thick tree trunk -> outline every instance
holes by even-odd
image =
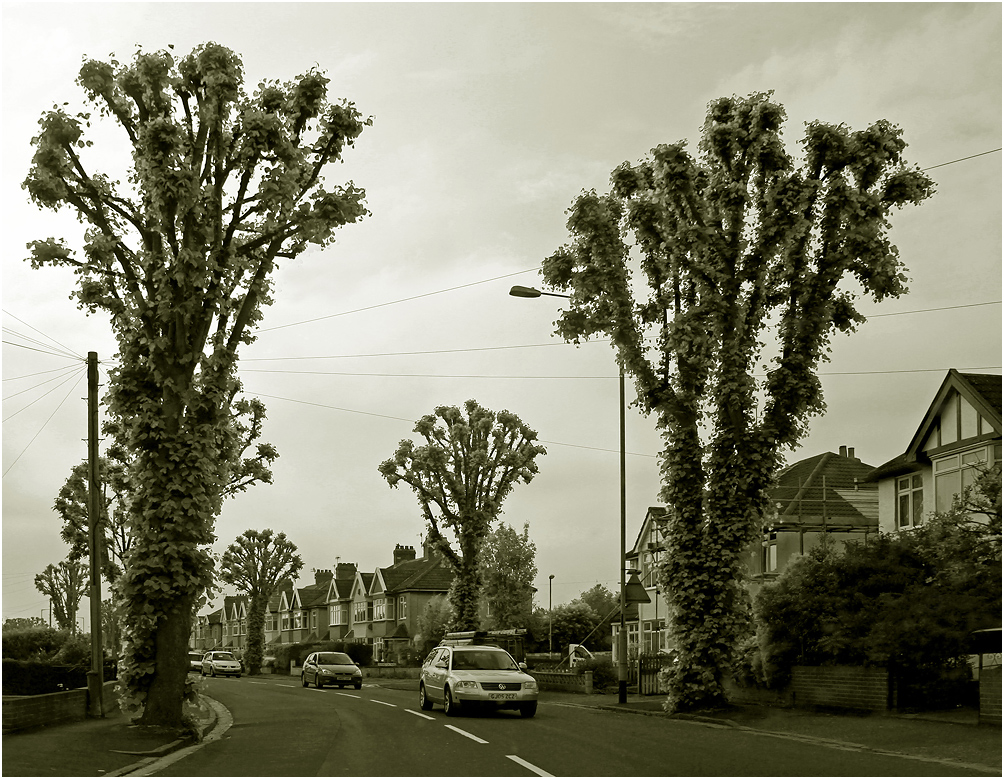
[[[156,664],[155,675],[148,691],[147,698],[140,724],[180,729],[183,725],[183,705],[188,669],[187,651],[191,630],[192,602],[185,598],[159,622],[155,638]]]

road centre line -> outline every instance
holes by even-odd
[[[391,707],[397,707],[397,705],[392,703],[375,699],[370,699],[372,702],[377,703]]]
[[[412,714],[420,717],[427,720],[434,720],[436,718],[423,713],[409,709],[405,709],[405,711]]]
[[[537,775],[544,777],[552,777],[553,775],[537,767],[525,760],[515,755],[506,755],[507,758],[521,765]]]
[[[463,730],[452,725],[447,724],[445,727],[454,731],[478,743],[485,744],[490,743],[470,733]]]

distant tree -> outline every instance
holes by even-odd
[[[118,124],[132,164],[126,182],[89,170],[85,132],[93,117],[57,108],[43,115],[25,188],[38,206],[56,210],[68,206],[86,226],[82,259],[55,238],[30,243],[32,267],[69,266],[79,278],[76,296],[83,309],[108,313],[118,345],[117,364],[109,369],[106,405],[115,442],[129,454],[131,552],[117,585],[124,629],[124,653],[119,664],[120,704],[144,724],[181,728],[184,697],[193,694],[185,654],[198,597],[213,581],[212,561],[207,550],[225,492],[241,469],[242,431],[232,412],[243,390],[236,371],[239,349],[252,341],[264,307],[272,302],[272,277],[278,260],[295,258],[309,247],[330,245],[337,228],[365,216],[364,193],[353,185],[329,186],[324,174],[367,125],[351,103],[327,101],[328,78],[315,69],[287,83],[265,81],[248,97],[240,57],[211,42],[178,59],[169,51],[138,52],[130,64],[87,60],[80,68],[78,82],[99,115]]]
[[[48,626],[44,618],[32,616],[27,618],[19,617],[5,619],[2,626],[2,631],[20,631],[35,628],[44,628]]]
[[[421,650],[426,653],[441,642],[443,638],[449,630],[454,618],[453,613],[453,608],[448,597],[444,595],[437,595],[432,597],[418,617],[416,643]]]
[[[258,675],[261,669],[264,645],[264,614],[269,600],[278,584],[285,579],[295,579],[304,565],[295,545],[287,539],[284,533],[274,535],[272,530],[268,529],[263,531],[247,530],[226,550],[220,562],[220,581],[234,586],[249,599],[247,643],[244,656],[248,675]]]
[[[482,556],[483,578],[483,597],[489,608],[489,629],[526,628],[528,617],[532,609],[533,582],[537,573],[535,561],[536,547],[529,537],[529,523],[524,523],[523,532],[519,533],[507,524],[500,523],[487,534]]]
[[[600,621],[600,616],[589,606],[581,601],[575,601],[554,607],[553,611],[552,624],[553,646],[556,651],[563,653],[568,644],[573,643],[595,646],[592,640],[586,641],[587,637],[596,638],[595,630]]]
[[[609,648],[612,639],[611,626],[615,618],[619,618],[619,596],[614,594],[602,584],[597,584],[590,589],[582,593],[577,600],[590,607],[599,619],[597,627],[592,639],[593,645]]]
[[[36,589],[50,600],[52,614],[59,628],[73,633],[77,631],[76,617],[80,601],[86,593],[89,583],[88,566],[77,560],[64,560],[57,565],[49,564],[34,580]]]
[[[503,501],[516,483],[529,483],[539,470],[534,458],[547,452],[536,442],[537,434],[509,411],[493,412],[468,399],[464,406],[467,416],[457,407],[438,406],[434,413],[421,418],[414,429],[426,439],[426,445],[417,446],[410,440],[403,440],[392,458],[382,462],[378,469],[393,488],[403,481],[415,491],[429,530],[430,539],[456,577],[451,594],[456,629],[461,630],[479,629],[479,603],[482,585],[482,548],[493,523],[501,513]],[[444,529],[454,536],[456,549],[443,533]]]
[[[624,163],[613,172],[611,193],[585,192],[573,203],[567,225],[574,241],[543,261],[542,276],[554,288],[571,291],[570,304],[557,320],[557,333],[573,343],[598,334],[610,337],[625,372],[634,377],[639,407],[655,416],[664,440],[661,500],[670,508],[663,531],[668,549],[661,565],[661,588],[668,601],[671,629],[681,659],[672,676],[668,706],[679,711],[716,705],[724,701],[723,681],[749,618],[741,582],[741,554],[754,535],[785,448],[793,448],[803,436],[810,416],[825,409],[817,368],[826,359],[832,334],[851,331],[865,319],[856,308],[855,280],[861,292],[878,301],[906,292],[904,269],[888,236],[890,211],[925,200],[935,189],[929,177],[904,162],[902,132],[886,120],[856,132],[843,125],[808,123],[802,146],[805,161],[797,168],[780,137],[786,113],[767,93],[710,102],[697,158],[680,143],[657,146],[637,167]]]
[[[100,457],[99,462],[99,558],[103,575],[109,583],[115,583],[124,568],[124,559],[133,543],[128,524],[129,517],[126,500],[129,489],[127,471],[124,464],[108,457]],[[69,559],[88,560],[90,551],[89,532],[89,463],[85,461],[73,467],[68,478],[60,490],[53,508],[63,521],[61,536],[70,547]]]

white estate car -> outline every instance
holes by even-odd
[[[423,664],[419,680],[420,705],[423,710],[430,710],[434,704],[442,704],[447,715],[453,716],[469,708],[488,706],[501,709],[517,709],[523,717],[532,717],[537,712],[538,684],[504,649],[488,645],[468,645],[464,646],[440,646],[433,650]]]
[[[241,664],[230,651],[211,651],[206,653],[202,660],[201,671],[201,676],[209,675],[214,677],[220,675],[232,675],[240,678],[242,670]]]

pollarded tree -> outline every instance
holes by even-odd
[[[817,369],[827,355],[833,331],[850,332],[865,318],[857,311],[854,285],[877,301],[906,292],[904,269],[888,236],[890,210],[923,201],[934,191],[930,179],[904,162],[901,130],[884,120],[860,131],[819,123],[807,124],[799,167],[780,140],[785,113],[766,93],[723,99],[711,102],[696,158],[681,144],[660,145],[636,167],[625,162],[613,172],[611,193],[584,192],[571,206],[568,226],[574,241],[544,261],[543,276],[554,287],[571,291],[571,305],[556,322],[558,334],[573,342],[598,334],[609,335],[623,367],[634,379],[640,408],[655,415],[663,437],[661,498],[670,508],[665,530],[668,547],[661,573],[681,660],[672,682],[669,706],[691,710],[723,699],[722,678],[731,663],[736,637],[748,612],[740,586],[740,553],[753,536],[783,450],[797,445],[811,415],[825,409]],[[638,258],[638,279],[628,268]]]
[[[464,406],[467,416],[457,407],[438,406],[434,413],[420,418],[414,430],[426,439],[426,445],[416,446],[412,440],[403,440],[392,458],[381,463],[379,470],[393,488],[403,481],[415,490],[433,544],[456,575],[450,594],[456,630],[470,630],[479,628],[479,605],[483,576],[481,551],[492,524],[501,514],[503,502],[516,483],[529,483],[538,471],[535,457],[546,453],[545,447],[535,443],[538,435],[510,411],[493,412],[468,399]],[[456,548],[442,531],[447,531],[455,538]]]
[[[249,598],[248,633],[245,657],[248,667],[247,674],[252,675],[260,674],[264,642],[263,622],[265,609],[278,584],[285,579],[295,579],[304,565],[295,545],[287,539],[284,533],[274,534],[272,530],[257,531],[248,529],[225,551],[220,563],[220,580],[235,587]]]
[[[483,582],[483,597],[489,607],[489,629],[527,628],[532,610],[533,581],[538,573],[535,561],[536,547],[529,537],[529,526],[525,522],[521,534],[506,523],[499,523],[487,534],[482,554]]]
[[[126,185],[90,169],[85,129],[91,116],[55,109],[41,118],[32,166],[24,185],[39,207],[71,209],[87,226],[82,258],[56,239],[31,243],[32,266],[59,265],[73,267],[80,281],[75,294],[82,308],[109,313],[118,344],[117,365],[110,369],[106,404],[117,444],[130,454],[130,513],[133,546],[118,585],[126,649],[118,667],[125,708],[142,711],[142,724],[181,727],[187,675],[185,652],[197,598],[212,582],[212,562],[207,550],[225,490],[240,467],[241,430],[231,411],[242,389],[236,373],[239,348],[252,340],[264,306],[271,302],[272,276],[278,260],[296,257],[310,245],[329,245],[337,228],[365,216],[364,193],[353,185],[328,186],[323,175],[367,125],[351,103],[327,100],[328,79],[315,69],[287,83],[263,81],[251,96],[245,94],[241,60],[227,48],[210,43],[177,60],[170,52],[138,53],[131,63],[86,61],[77,80],[101,116],[118,123],[133,160]]]
[[[60,628],[74,633],[77,631],[76,616],[80,601],[86,593],[89,584],[88,567],[82,561],[67,559],[56,565],[49,564],[34,580],[36,589],[49,599],[53,617]]]

